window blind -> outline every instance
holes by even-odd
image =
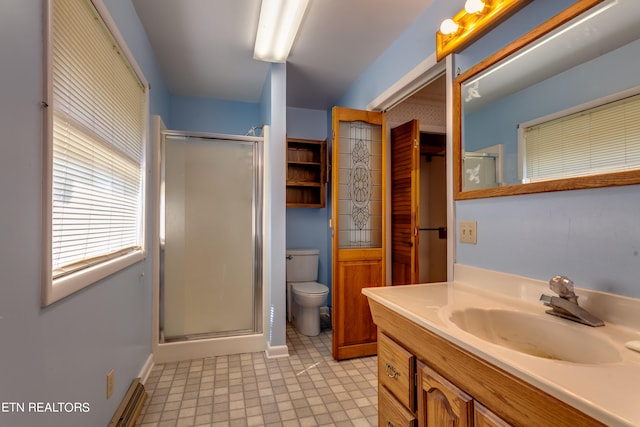
[[[142,243],[143,197],[146,97],[144,86],[121,51],[90,1],[86,0],[53,0],[52,49],[53,164],[52,189],[52,276],[56,278],[122,254],[141,249]]]
[[[640,94],[628,97],[536,125],[524,129],[526,179],[532,182],[630,170],[640,168]]]

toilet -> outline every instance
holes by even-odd
[[[325,302],[329,291],[328,287],[317,282],[319,249],[304,249],[300,250],[286,250],[287,308],[287,318],[301,334],[308,336],[317,336],[320,332],[320,308]]]

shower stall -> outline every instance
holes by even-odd
[[[159,140],[156,146],[157,190],[157,285],[157,329],[154,356],[157,362],[261,350],[265,349],[265,341],[262,331],[262,165],[263,137],[254,137],[159,130],[155,131]]]

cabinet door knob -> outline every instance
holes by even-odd
[[[386,375],[391,378],[397,378],[400,374],[396,368],[392,365],[390,363],[386,363]]]
[[[392,421],[388,420],[387,419],[386,426],[389,427],[395,427],[395,425]]]

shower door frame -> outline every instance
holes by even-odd
[[[234,339],[245,337],[260,337],[260,342],[263,342],[263,282],[263,185],[264,181],[263,156],[265,137],[257,137],[223,134],[180,131],[162,129],[162,124],[160,129],[156,129],[158,141],[157,148],[158,186],[156,207],[158,224],[156,237],[158,241],[158,305],[157,342],[158,346],[184,343],[189,342],[195,343],[199,341],[203,344],[210,342],[228,339],[233,343]],[[254,176],[253,185],[252,218],[252,227],[254,258],[253,285],[253,329],[217,332],[203,333],[165,340],[163,335],[164,323],[164,295],[165,235],[164,226],[165,192],[166,136],[189,138],[195,138],[202,140],[233,142],[253,144],[253,163],[252,168]],[[219,354],[235,351],[227,350]],[[224,344],[221,348],[227,348]]]

